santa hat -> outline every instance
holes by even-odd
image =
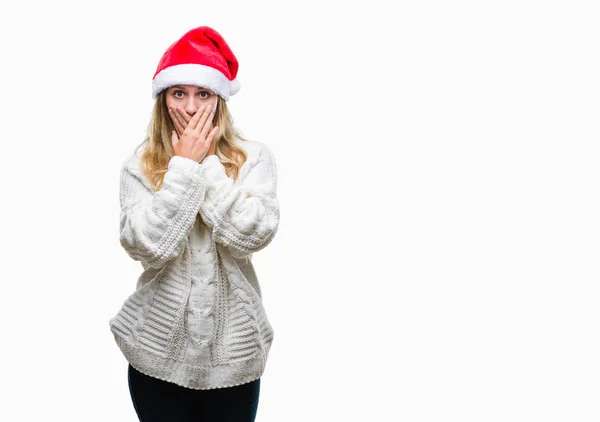
[[[238,61],[228,45],[220,34],[215,30],[207,26],[201,26],[187,32],[167,49],[160,60],[153,78],[152,87],[152,98],[155,99],[162,90],[171,86],[180,84],[184,85],[188,84],[204,87],[210,89],[219,95],[226,101],[240,90],[240,84],[236,79],[238,68]]]

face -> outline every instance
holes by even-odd
[[[216,105],[218,99],[218,95],[208,88],[200,87],[193,85],[175,85],[168,88],[166,95],[166,102],[167,108],[172,107],[178,107],[186,111],[190,117],[194,115],[202,105]]]

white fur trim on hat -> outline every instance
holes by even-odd
[[[171,86],[180,84],[185,85],[194,85],[204,87],[212,90],[219,95],[226,101],[240,90],[241,86],[237,79],[231,81],[222,73],[213,67],[197,64],[183,64],[171,66],[158,73],[152,81],[152,98],[155,99],[162,90]]]

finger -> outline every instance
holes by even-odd
[[[204,131],[204,128],[208,118],[211,114],[210,109],[211,111],[211,106],[209,105],[205,105],[207,106],[202,106],[202,109],[197,112],[197,114],[201,114],[201,116],[196,126],[195,127],[195,131],[198,135],[202,133],[205,137],[206,135],[206,131]]]
[[[184,130],[188,128],[188,126],[191,130],[191,126],[189,126],[189,124],[193,116],[189,116],[187,112],[186,112],[182,109],[178,107],[174,110],[178,117],[179,121],[183,129]]]
[[[205,120],[200,122],[198,126],[202,125],[202,129],[200,132],[202,136],[206,137],[209,131],[212,127],[212,123],[215,112],[215,107],[213,107],[211,111],[208,113],[204,113],[206,116]]]
[[[184,128],[187,127],[187,126],[192,118],[189,114],[179,107],[175,107],[175,111],[179,117],[181,122],[182,122]]]
[[[214,127],[209,134],[207,138],[207,140],[210,146],[209,145],[209,150],[211,150],[216,147],[217,139],[218,139],[219,129],[218,127]]]
[[[172,145],[175,146],[177,144],[178,140],[177,134],[175,130],[173,130],[172,133],[172,139],[171,137]]]
[[[195,130],[201,117],[204,113],[203,114],[204,109],[204,105],[198,110],[197,110],[193,117],[192,117],[188,123],[188,127],[193,130]]]
[[[181,108],[179,107],[176,108],[176,109],[183,118],[187,125],[193,116],[191,116]]]
[[[176,129],[179,134],[182,134],[187,124],[183,124],[182,119],[179,115],[176,110],[170,108],[169,110],[169,114],[173,122]]]

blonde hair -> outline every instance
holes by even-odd
[[[167,88],[159,93],[155,101],[152,113],[152,118],[148,126],[147,134],[143,142],[135,148],[136,153],[140,148],[145,147],[141,159],[140,165],[142,172],[156,192],[162,188],[165,174],[168,168],[168,164],[174,153],[171,140],[171,133],[175,128],[167,110],[166,101]],[[233,119],[224,100],[218,96],[216,109],[212,127],[218,126],[219,130],[217,135],[215,153],[225,168],[227,176],[237,179],[241,167],[247,158],[246,152],[236,144],[236,140],[247,141],[233,125]]]

